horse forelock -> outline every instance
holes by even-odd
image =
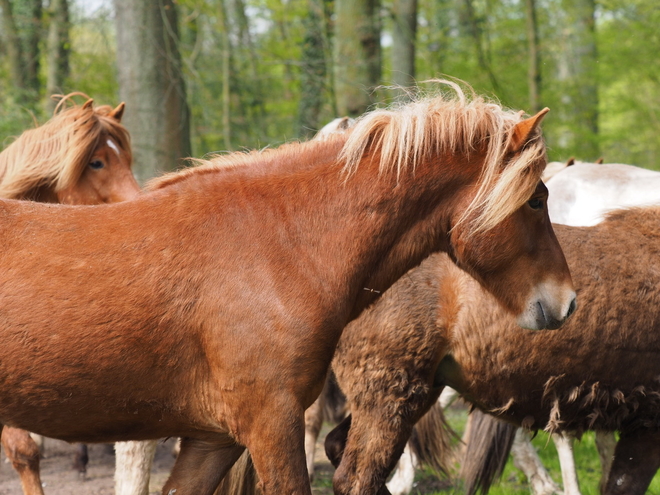
[[[53,187],[56,191],[72,186],[77,182],[103,136],[107,134],[131,160],[130,138],[127,130],[118,122],[107,116],[111,107],[85,108],[76,105],[56,111],[54,117],[41,126],[24,132],[0,154],[0,197],[18,199],[28,197],[32,191],[43,186]]]
[[[339,158],[345,162],[345,170],[349,175],[355,171],[367,152],[379,157],[381,173],[395,172],[398,177],[408,169],[413,169],[432,154],[460,152],[468,154],[485,147],[485,157],[476,196],[457,224],[470,220],[466,235],[490,229],[511,214],[529,199],[539,181],[545,165],[545,146],[537,129],[522,151],[504,166],[509,136],[514,126],[522,120],[522,115],[477,95],[471,90],[468,96],[459,85],[451,81],[441,80],[435,82],[448,86],[453,93],[420,98],[400,107],[373,111],[360,117],[350,131]]]

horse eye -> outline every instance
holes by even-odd
[[[536,198],[537,199],[532,199],[528,201],[528,205],[534,210],[538,210],[543,208],[543,200]]]
[[[103,162],[99,160],[96,160],[89,163],[89,167],[96,170],[100,169],[104,167],[104,163]]]

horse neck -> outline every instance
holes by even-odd
[[[376,163],[370,160],[360,165],[354,174],[345,181],[340,180],[338,165],[329,169],[330,176],[320,185],[318,171],[312,171],[305,185],[291,183],[286,194],[287,204],[297,210],[306,209],[298,218],[309,219],[305,244],[313,249],[326,274],[342,274],[339,278],[350,295],[349,300],[358,302],[349,311],[351,319],[355,317],[406,272],[434,251],[449,249],[448,233],[464,188],[476,181],[474,167],[463,166],[451,158],[419,164],[415,171],[403,172],[398,181],[395,175],[384,174],[379,177]],[[323,189],[324,202],[314,201],[313,183]],[[284,193],[280,190],[278,196],[284,198]]]

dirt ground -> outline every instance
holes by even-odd
[[[46,439],[45,448],[45,457],[41,461],[41,477],[44,488],[45,495],[114,495],[114,456],[112,447],[100,444],[89,445],[89,460],[87,476],[83,482],[71,468],[75,446],[58,440]],[[160,490],[168,477],[175,460],[172,454],[174,438],[158,444],[150,481],[150,495],[161,494]],[[314,495],[332,495],[331,480],[334,470],[323,453],[323,444],[319,441],[316,452],[316,473],[313,491]],[[0,495],[23,495],[18,475],[6,458],[3,452],[0,464]],[[321,439],[330,428],[325,427]]]
[[[87,476],[85,480],[81,480],[71,468],[75,446],[58,440],[46,439],[45,448],[45,457],[41,461],[41,477],[45,495],[114,495],[114,455],[111,447],[101,444],[95,444],[89,445],[89,460]],[[150,494],[159,494],[162,486],[167,478],[175,460],[172,454],[173,438],[163,442],[159,442],[156,453],[150,481]],[[0,464],[0,495],[23,495],[18,475],[9,462],[5,462],[6,458],[3,452]]]

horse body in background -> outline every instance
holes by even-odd
[[[455,85],[459,98],[449,100],[439,97],[416,101],[396,111],[376,111],[366,115],[348,134],[320,143],[293,144],[259,154],[239,154],[164,178],[134,201],[94,207],[51,206],[6,201],[0,205],[1,252],[0,287],[4,346],[0,350],[0,421],[68,441],[108,441],[183,436],[181,451],[163,493],[210,494],[246,446],[250,450],[265,493],[310,493],[303,448],[303,412],[319,393],[336,344],[344,327],[406,271],[434,251],[446,250],[528,328],[553,328],[561,325],[575,307],[575,296],[567,267],[543,206],[546,191],[537,184],[545,163],[545,151],[538,127],[543,112],[529,120],[476,97],[469,102]]]
[[[53,118],[40,127],[26,131],[0,153],[0,197],[8,199],[28,199],[44,202],[74,204],[93,204],[130,200],[139,193],[139,187],[131,172],[132,156],[128,132],[121,124],[124,107],[123,103],[115,108],[108,106],[93,107],[93,100],[89,99],[82,105],[66,106],[76,93],[62,97],[56,109]],[[13,465],[20,475],[23,490],[26,495],[43,494],[39,473],[39,454],[37,446],[25,431],[6,427],[2,433],[2,443]]]
[[[549,190],[548,205],[551,221],[573,226],[588,226],[602,221],[608,212],[623,206],[640,206],[660,203],[660,173],[630,165],[581,162],[571,159],[566,162],[550,162],[544,171],[543,178]],[[523,470],[531,484],[532,491],[538,495],[558,492],[559,488],[547,473],[525,433],[521,431],[516,434],[512,450],[516,466]],[[580,491],[572,451],[573,435],[568,433],[560,435],[552,435],[560,460],[565,495],[579,495]],[[606,482],[616,441],[612,432],[596,431],[596,441],[603,468],[601,487]],[[405,478],[395,475],[388,485],[395,494],[408,493],[412,487],[411,467],[416,461],[413,453],[403,457],[399,465],[401,472],[410,474]]]
[[[547,183],[551,199],[549,206],[552,222],[568,225],[591,226],[601,222],[608,212],[620,208],[658,204],[660,200],[660,172],[623,164],[600,164],[579,162],[572,166],[568,167],[555,174]]]
[[[399,281],[378,302],[347,327],[338,346],[333,368],[351,406],[351,417],[330,433],[326,440],[327,455],[339,466],[335,475],[335,493],[385,493],[384,482],[402,450],[412,425],[435,401],[443,386],[450,386],[484,411],[528,428],[579,433],[589,429],[618,430],[621,434],[605,494],[643,493],[659,464],[660,426],[656,421],[660,411],[659,360],[654,358],[660,345],[656,328],[660,319],[660,277],[657,265],[660,252],[660,207],[618,212],[596,227],[579,228],[554,225],[578,287],[581,306],[564,328],[555,332],[530,332],[522,329],[467,275],[454,267],[445,255],[434,255]],[[637,448],[638,456],[626,455]]]

